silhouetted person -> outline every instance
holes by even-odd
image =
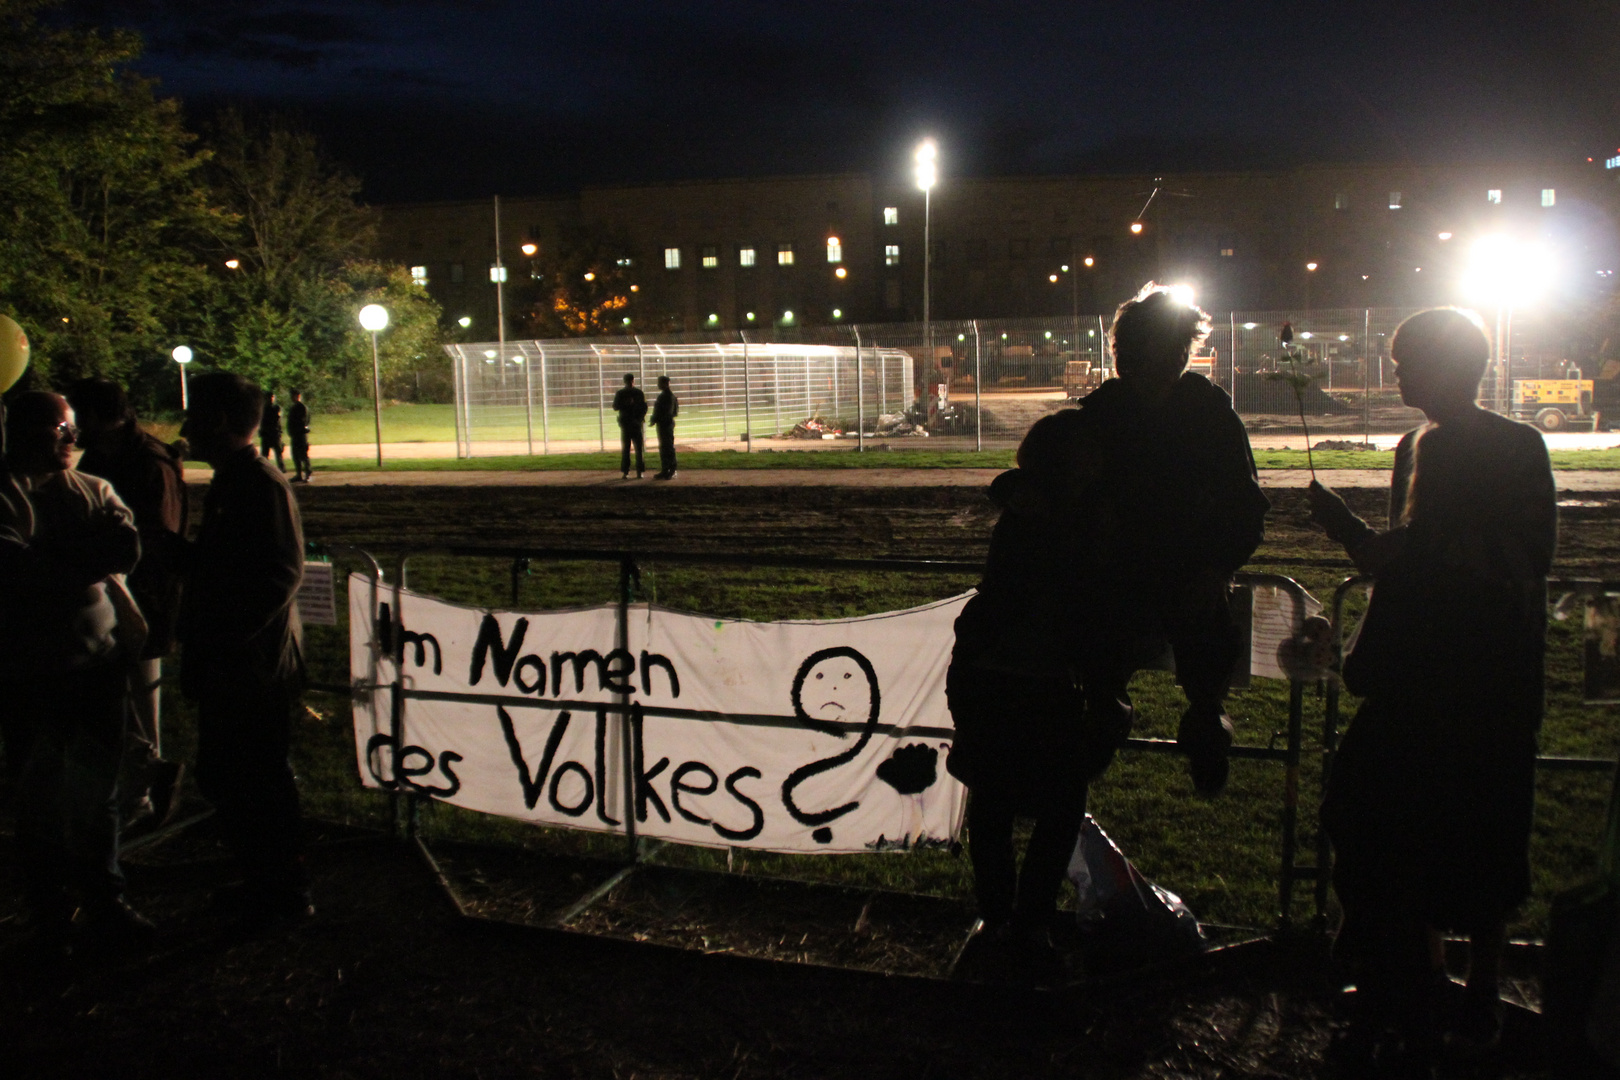
[[[1285,321],[1282,325],[1279,335],[1279,339],[1281,343],[1285,348],[1290,345],[1294,339],[1294,331],[1291,322]]]
[[[287,412],[286,422],[291,455],[295,470],[294,482],[307,482],[312,474],[309,452],[310,419],[308,407],[304,402],[300,391],[295,390],[291,392],[292,403]]]
[[[636,476],[640,478],[644,471],[644,421],[648,411],[648,407],[644,393],[634,385],[634,373],[625,373],[624,386],[616,393],[613,401],[621,436],[621,475],[628,479],[631,463],[631,451],[634,447]]]
[[[1423,410],[1429,422],[1398,443],[1390,493],[1388,530],[1376,533],[1329,490],[1314,483],[1309,492],[1313,516],[1376,583],[1368,610],[1342,672],[1346,688],[1366,699],[1342,740],[1324,798],[1322,820],[1336,851],[1333,880],[1344,911],[1335,952],[1356,971],[1360,1014],[1341,1050],[1356,1058],[1427,1060],[1436,1046],[1434,991],[1440,958],[1436,930],[1468,933],[1473,946],[1465,1007],[1452,1036],[1475,1047],[1494,1045],[1502,1024],[1497,981],[1506,920],[1530,894],[1528,858],[1538,733],[1543,712],[1546,584],[1556,544],[1556,493],[1544,439],[1532,428],[1476,407],[1475,396],[1491,350],[1478,316],[1451,308],[1413,315],[1396,330],[1391,349],[1403,403]]]
[[[106,479],[133,514],[141,538],[142,556],[127,582],[148,626],[144,647],[133,663],[131,695],[135,723],[130,732],[130,784],[122,799],[130,822],[150,816],[156,826],[165,823],[176,809],[183,766],[161,758],[161,663],[174,647],[181,592],[180,563],[188,517],[188,499],[180,453],[142,429],[122,387],[106,379],[84,379],[74,384],[67,395],[76,415],[83,454],[77,466],[79,471]]]
[[[674,438],[675,421],[679,411],[679,400],[671,390],[669,376],[659,375],[657,382],[660,391],[655,400],[651,419],[657,433],[660,462],[660,471],[654,479],[671,480],[676,472],[676,452]]]
[[[76,432],[68,403],[58,395],[36,391],[19,395],[11,402],[7,419],[9,491],[0,533],[0,667],[3,673],[8,755],[23,756],[17,791],[17,844],[30,914],[48,945],[68,951],[72,945],[75,902],[82,904],[90,931],[114,940],[138,939],[150,933],[152,925],[124,902],[124,878],[118,863],[119,818],[117,788],[128,714],[128,638],[140,636],[139,618],[119,576],[134,569],[141,552],[133,516],[104,479],[77,472],[71,464]]]
[[[283,449],[283,432],[281,411],[275,400],[275,393],[268,393],[265,399],[264,410],[259,429],[260,449],[266,461],[274,453],[277,470],[284,472]]]
[[[946,694],[956,730],[946,769],[969,787],[968,832],[975,893],[984,926],[964,964],[982,977],[1020,981],[1047,981],[1061,972],[1049,935],[1056,901],[1083,820],[1089,769],[1082,738],[1083,703],[1076,667],[1075,576],[1085,554],[1079,522],[1087,462],[1076,433],[1079,411],[1067,410],[1037,420],[1018,449],[1018,468],[997,476],[988,493],[1002,511],[990,542],[983,579],[957,620]],[[1013,845],[1013,825],[1019,816],[1035,820],[1020,869]]]
[[[295,598],[303,572],[303,538],[297,505],[287,479],[254,451],[253,436],[260,423],[264,397],[258,387],[238,375],[214,372],[193,378],[184,431],[194,454],[214,468],[198,534],[190,550],[179,634],[183,645],[182,688],[197,704],[197,776],[203,794],[214,804],[245,880],[241,891],[221,893],[220,906],[237,909],[248,925],[274,924],[298,919],[312,913],[302,849],[299,799],[288,757],[293,715],[298,706],[303,676],[302,635]]]
[[[1260,490],[1246,431],[1227,394],[1202,375],[1185,370],[1192,347],[1209,333],[1208,316],[1165,289],[1151,284],[1119,308],[1111,331],[1117,374],[1080,402],[1082,428],[1101,446],[1102,470],[1091,492],[1114,537],[1089,562],[1083,582],[1081,666],[1089,707],[1097,717],[1129,707],[1128,682],[1134,671],[1154,661],[1169,644],[1188,706],[1180,722],[1177,740],[1198,793],[1213,797],[1225,788],[1233,727],[1222,711],[1242,642],[1229,603],[1232,576],[1261,544],[1269,502]],[[1114,727],[1122,738],[1130,724],[1128,711]]]

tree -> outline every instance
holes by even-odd
[[[564,227],[556,244],[541,249],[531,260],[531,278],[517,289],[517,322],[523,332],[536,337],[589,336],[624,332],[624,318],[630,302],[631,286],[629,275],[631,248],[626,234],[598,223]]]
[[[152,83],[123,70],[140,51],[139,39],[129,33],[47,28],[36,16],[51,0],[0,0],[0,307],[17,317],[34,343],[34,379],[59,384],[89,374],[115,378],[150,396],[154,380],[164,376],[169,348],[198,329],[217,283],[206,269],[215,238],[232,227],[230,215],[213,201],[199,170],[206,159],[182,124],[177,103],[155,97]]]

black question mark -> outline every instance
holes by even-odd
[[[839,754],[801,766],[788,776],[782,785],[782,801],[790,815],[801,824],[817,826],[812,836],[819,843],[831,842],[832,834],[826,824],[858,808],[858,800],[826,810],[808,812],[800,809],[793,799],[793,790],[810,777],[836,768],[856,758],[869,742],[876,728],[880,712],[880,691],[875,669],[864,655],[851,647],[834,647],[814,652],[802,662],[794,679],[791,696],[795,717],[808,728],[843,738],[847,733],[838,724],[814,719],[804,711],[802,703],[803,686],[810,671],[821,661],[840,657],[852,660],[867,677],[871,692],[870,710],[855,744]]]

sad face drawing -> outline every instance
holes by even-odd
[[[859,737],[846,750],[800,767],[788,776],[782,786],[783,805],[799,823],[816,827],[811,836],[819,843],[829,843],[833,835],[827,824],[859,807],[858,801],[818,811],[806,810],[796,804],[793,791],[804,781],[854,760],[868,744],[880,718],[881,695],[875,670],[867,657],[851,647],[835,647],[814,652],[802,662],[793,682],[791,695],[794,715],[805,727],[844,739],[856,731]]]

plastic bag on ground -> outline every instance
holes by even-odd
[[[1078,919],[1086,966],[1091,971],[1120,970],[1202,952],[1207,944],[1196,917],[1179,897],[1146,879],[1103,831],[1091,814],[1087,814],[1067,872],[1078,891]]]

